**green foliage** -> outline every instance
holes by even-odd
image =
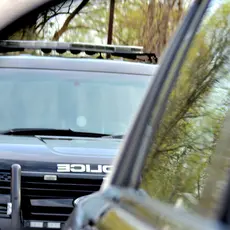
[[[106,44],[107,40],[108,25],[109,13],[109,1],[98,1],[96,2],[92,1],[83,11],[79,13],[78,17],[76,17],[71,24],[63,37],[64,41],[96,42]],[[145,15],[143,11],[146,4],[143,3],[146,1],[134,0],[128,0],[124,1],[120,1],[116,2],[115,7],[115,12],[113,32],[113,44],[128,45],[139,45],[141,42],[141,29],[143,26]]]
[[[161,122],[157,137],[149,154],[144,170],[142,187],[151,195],[167,202],[171,203],[175,203],[180,196],[184,198],[184,194],[190,194],[195,198],[199,200],[204,187],[204,182],[207,176],[206,170],[212,159],[221,128],[225,117],[229,100],[230,85],[229,64],[229,36],[230,32],[229,17],[229,1],[214,13],[216,14],[207,15],[206,20],[197,34],[187,56],[177,82],[170,96],[164,116]],[[185,205],[191,205],[190,201]]]

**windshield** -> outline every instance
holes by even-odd
[[[1,69],[0,76],[0,130],[16,128],[40,128],[71,129],[84,132],[92,132],[115,135],[124,135],[137,110],[146,90],[150,76],[133,75],[96,72],[45,70],[21,69]]]

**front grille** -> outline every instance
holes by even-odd
[[[69,178],[58,178],[57,181],[45,181],[43,177],[27,176],[23,176],[21,185],[22,187],[22,204],[23,218],[27,220],[45,220],[62,221],[66,221],[73,208],[73,200],[79,197],[87,195],[99,190],[103,179],[91,179]]]
[[[9,170],[1,170],[0,175],[0,218],[9,218],[9,214],[7,212],[7,206],[10,205],[10,196],[11,178],[11,174]]]
[[[7,213],[7,204],[0,204],[0,217],[6,215]]]
[[[62,222],[66,221],[73,209],[73,201],[77,198],[83,196],[88,195],[99,190],[103,179],[86,179],[76,178],[58,177],[57,181],[45,181],[44,177],[30,176],[26,176],[22,174],[21,182],[22,208],[23,219],[26,220],[63,221]],[[7,207],[10,203],[11,174],[10,170],[6,171],[0,170],[0,217],[8,218],[7,211]]]
[[[11,179],[11,175],[10,171],[1,171],[0,174],[0,194],[10,194]]]
[[[37,198],[53,198],[51,199],[58,198],[64,199],[67,198],[74,198],[90,194],[91,193],[99,190],[102,180],[97,179],[92,179],[70,178],[60,178],[59,177],[57,181],[45,181],[43,177],[31,177],[25,176],[27,177],[22,177],[22,193],[24,197]]]

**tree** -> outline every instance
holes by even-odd
[[[76,41],[87,42],[106,43],[108,30],[109,8],[109,0],[64,0],[63,2],[44,11],[38,15],[34,15],[28,20],[29,24],[10,37],[11,39],[30,40],[51,40],[56,41],[60,40],[65,41]],[[160,56],[165,46],[178,23],[186,8],[183,0],[174,1],[170,0],[165,1],[155,0],[148,1],[146,0],[116,0],[115,9],[113,35],[113,44],[128,45],[135,45],[144,46],[145,50],[155,52]]]
[[[177,82],[169,98],[165,114],[160,124],[156,139],[153,144],[147,160],[143,174],[143,188],[153,196],[170,203],[175,203],[177,199],[185,194],[192,194],[192,196],[199,200],[204,187],[204,182],[207,176],[206,170],[212,160],[223,122],[227,112],[230,99],[229,94],[230,90],[229,81],[230,80],[229,69],[230,64],[229,57],[229,41],[230,28],[228,15],[230,11],[229,4],[229,0],[213,13],[212,11],[207,14],[206,19],[195,38],[187,56]]]
[[[147,15],[142,32],[143,43],[142,43],[146,51],[151,52],[155,52],[159,58],[168,42],[171,38],[181,19],[185,13],[191,1],[177,0],[168,0],[164,1],[156,0],[151,0],[146,6],[145,10],[145,14]]]

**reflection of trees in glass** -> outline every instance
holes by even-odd
[[[227,0],[221,7],[207,17],[205,22],[198,33],[190,49],[178,80],[168,102],[166,112],[160,126],[156,141],[148,157],[143,177],[143,186],[150,195],[174,204],[179,197],[186,197],[185,200],[190,200],[194,197],[199,200],[201,194],[205,177],[206,168],[210,164],[216,145],[222,123],[226,112],[229,99],[230,86],[229,61],[230,24],[229,15],[230,11],[229,0]]]

